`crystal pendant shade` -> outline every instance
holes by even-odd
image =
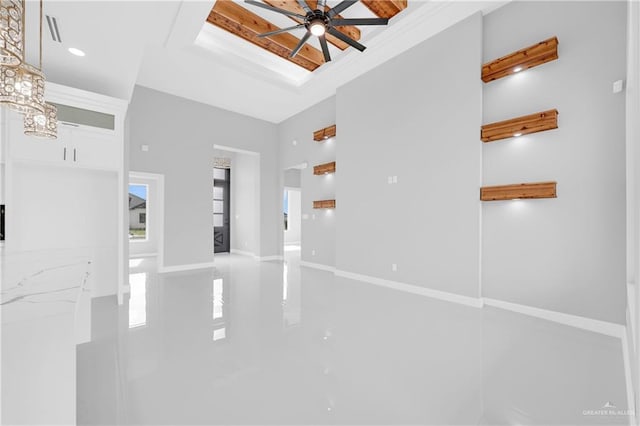
[[[24,133],[27,135],[55,139],[57,138],[57,127],[58,123],[57,114],[57,107],[51,104],[45,103],[45,109],[44,113],[27,113],[24,118]]]
[[[14,68],[0,66],[0,104],[7,105],[10,109],[24,114],[29,113],[45,113],[44,91],[45,85],[45,76],[40,70],[24,62],[21,66]]]
[[[24,20],[25,0],[0,0],[0,65],[5,66],[18,66],[24,61]]]

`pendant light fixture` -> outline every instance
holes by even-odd
[[[23,61],[22,64],[17,67],[0,66],[0,104],[7,105],[10,109],[24,114],[29,113],[44,113],[45,108],[44,95],[45,77],[41,70]],[[42,32],[42,19],[40,19],[40,35]],[[40,7],[42,16],[42,0]],[[40,45],[42,42],[42,37],[40,37]],[[40,58],[42,55],[42,51],[40,51]]]
[[[24,132],[26,135],[56,139],[57,137],[57,106],[44,102],[44,75],[40,72],[42,76],[43,92],[42,90],[44,109],[42,112],[38,111],[29,111],[25,114],[24,121]],[[43,14],[43,0],[40,0],[40,20],[39,59],[40,71],[42,69],[42,36]]]
[[[25,0],[0,0],[0,65],[5,66],[18,66],[24,61],[24,20]]]
[[[57,114],[57,106],[45,102],[45,112],[36,114],[32,113],[27,113],[24,118],[24,133],[30,136],[43,137],[53,139],[57,139],[57,127],[58,123]]]

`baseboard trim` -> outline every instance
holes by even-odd
[[[129,259],[134,259],[143,258],[154,257],[158,256],[158,253],[148,253],[134,254],[130,253],[129,255]]]
[[[335,267],[323,264],[305,261],[300,261],[300,265],[303,266],[307,267],[321,270],[331,272],[337,274]]]
[[[621,340],[622,347],[626,389],[627,403],[627,409],[632,413],[631,418],[631,425],[636,425],[637,421],[635,417],[635,395],[633,383],[632,372],[633,370],[631,365],[633,354],[631,350],[629,337],[629,329],[625,326],[625,332],[622,337]]]
[[[254,258],[256,258],[255,254],[251,252],[237,249],[231,249],[230,252],[232,254],[236,254],[253,257]]]
[[[279,255],[273,255],[271,256],[255,257],[255,259],[262,262],[267,261],[282,260],[284,259],[283,256]]]
[[[528,306],[500,300],[488,298],[484,298],[484,304],[490,306],[523,314],[530,316],[539,318],[581,329],[622,339],[626,332],[626,327],[623,325],[569,314]]]
[[[188,264],[169,266],[163,266],[158,269],[158,273],[166,273],[187,271],[205,269],[214,268],[214,262],[205,262],[207,263]]]
[[[436,299],[473,307],[480,308],[483,306],[483,300],[480,298],[475,298],[457,294],[435,290],[410,284],[403,283],[374,277],[359,274],[340,270],[335,270],[336,277],[337,276],[365,282],[380,286],[429,297]]]

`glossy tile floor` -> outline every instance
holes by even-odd
[[[624,411],[627,407],[622,352],[620,340],[493,308],[471,308],[337,277],[330,273],[298,266],[299,251],[286,251],[286,262],[259,262],[237,255],[216,255],[217,270],[158,275],[152,260],[131,260],[131,300],[117,309],[112,299],[94,300],[93,341],[78,347],[78,424],[464,424],[475,425],[628,424],[629,417],[596,414],[606,403]]]

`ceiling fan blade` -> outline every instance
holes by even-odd
[[[366,47],[349,37],[345,35],[341,32],[335,29],[336,28],[329,27],[327,30],[328,33],[357,49],[360,51],[365,51]]]
[[[272,31],[265,33],[259,34],[258,37],[267,37],[269,36],[278,34],[296,29],[303,28],[305,24],[301,24],[293,26]]]
[[[322,50],[324,57],[325,63],[331,61],[331,59],[325,35],[318,36]]]
[[[311,35],[310,31],[307,31],[298,44],[288,57],[293,58],[302,48]]]
[[[328,11],[327,13],[330,18],[332,18],[340,13],[357,2],[359,0],[344,0],[333,8]]]
[[[384,18],[357,18],[353,19],[332,19],[330,23],[334,26],[345,26],[366,25],[387,25],[389,20],[390,19]]]
[[[305,11],[307,13],[313,12],[311,8],[308,5],[305,0],[297,0],[299,4]]]
[[[268,10],[297,18],[303,20],[305,19],[305,16],[279,8],[270,6],[260,2],[253,0],[245,0],[245,4],[246,3]]]

